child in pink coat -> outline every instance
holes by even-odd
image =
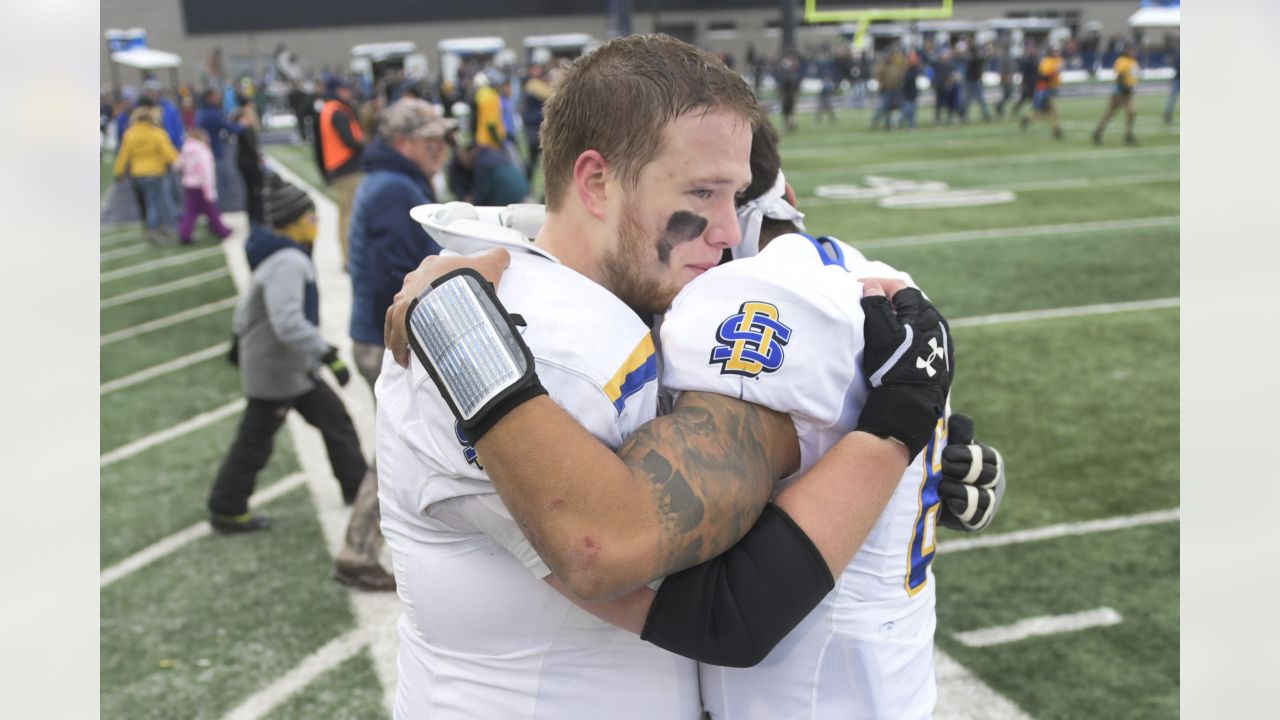
[[[203,129],[195,128],[187,132],[178,163],[181,171],[185,197],[184,211],[179,226],[179,236],[181,244],[188,245],[192,243],[192,231],[200,214],[206,215],[210,229],[221,238],[225,239],[232,232],[222,222],[217,204],[214,159],[208,144],[208,135]]]

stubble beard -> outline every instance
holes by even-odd
[[[635,311],[642,314],[656,314],[666,312],[678,290],[665,286],[658,280],[644,272],[646,246],[653,240],[640,220],[636,201],[626,200],[620,216],[618,242],[613,250],[604,256],[601,265],[604,278],[610,291]]]

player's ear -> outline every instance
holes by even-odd
[[[574,164],[572,178],[575,190],[583,205],[590,214],[598,220],[602,220],[606,217],[607,185],[607,168],[604,158],[597,150],[589,149],[580,154]]]
[[[793,207],[798,208],[798,203],[796,195],[790,183],[785,182],[784,199]]]

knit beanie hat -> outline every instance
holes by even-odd
[[[295,222],[309,211],[313,211],[315,207],[309,196],[302,190],[285,182],[277,175],[272,175],[264,195],[264,213],[268,222],[276,228],[283,228]]]

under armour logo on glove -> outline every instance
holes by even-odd
[[[945,405],[954,373],[954,349],[950,342],[947,323],[934,306],[916,288],[905,288],[896,293],[891,301],[885,296],[863,296],[861,303],[865,313],[863,367],[871,389],[859,419],[857,430],[897,440],[904,444],[913,458],[930,440]],[[941,372],[931,364],[940,357],[944,361]],[[927,367],[926,374],[918,371]]]
[[[946,364],[945,349],[938,346],[936,338],[929,338],[929,345],[933,351],[927,359],[919,356],[916,360],[916,365],[917,369],[925,369],[929,377],[933,377],[937,371],[933,368],[932,364],[934,360],[941,356]]]

